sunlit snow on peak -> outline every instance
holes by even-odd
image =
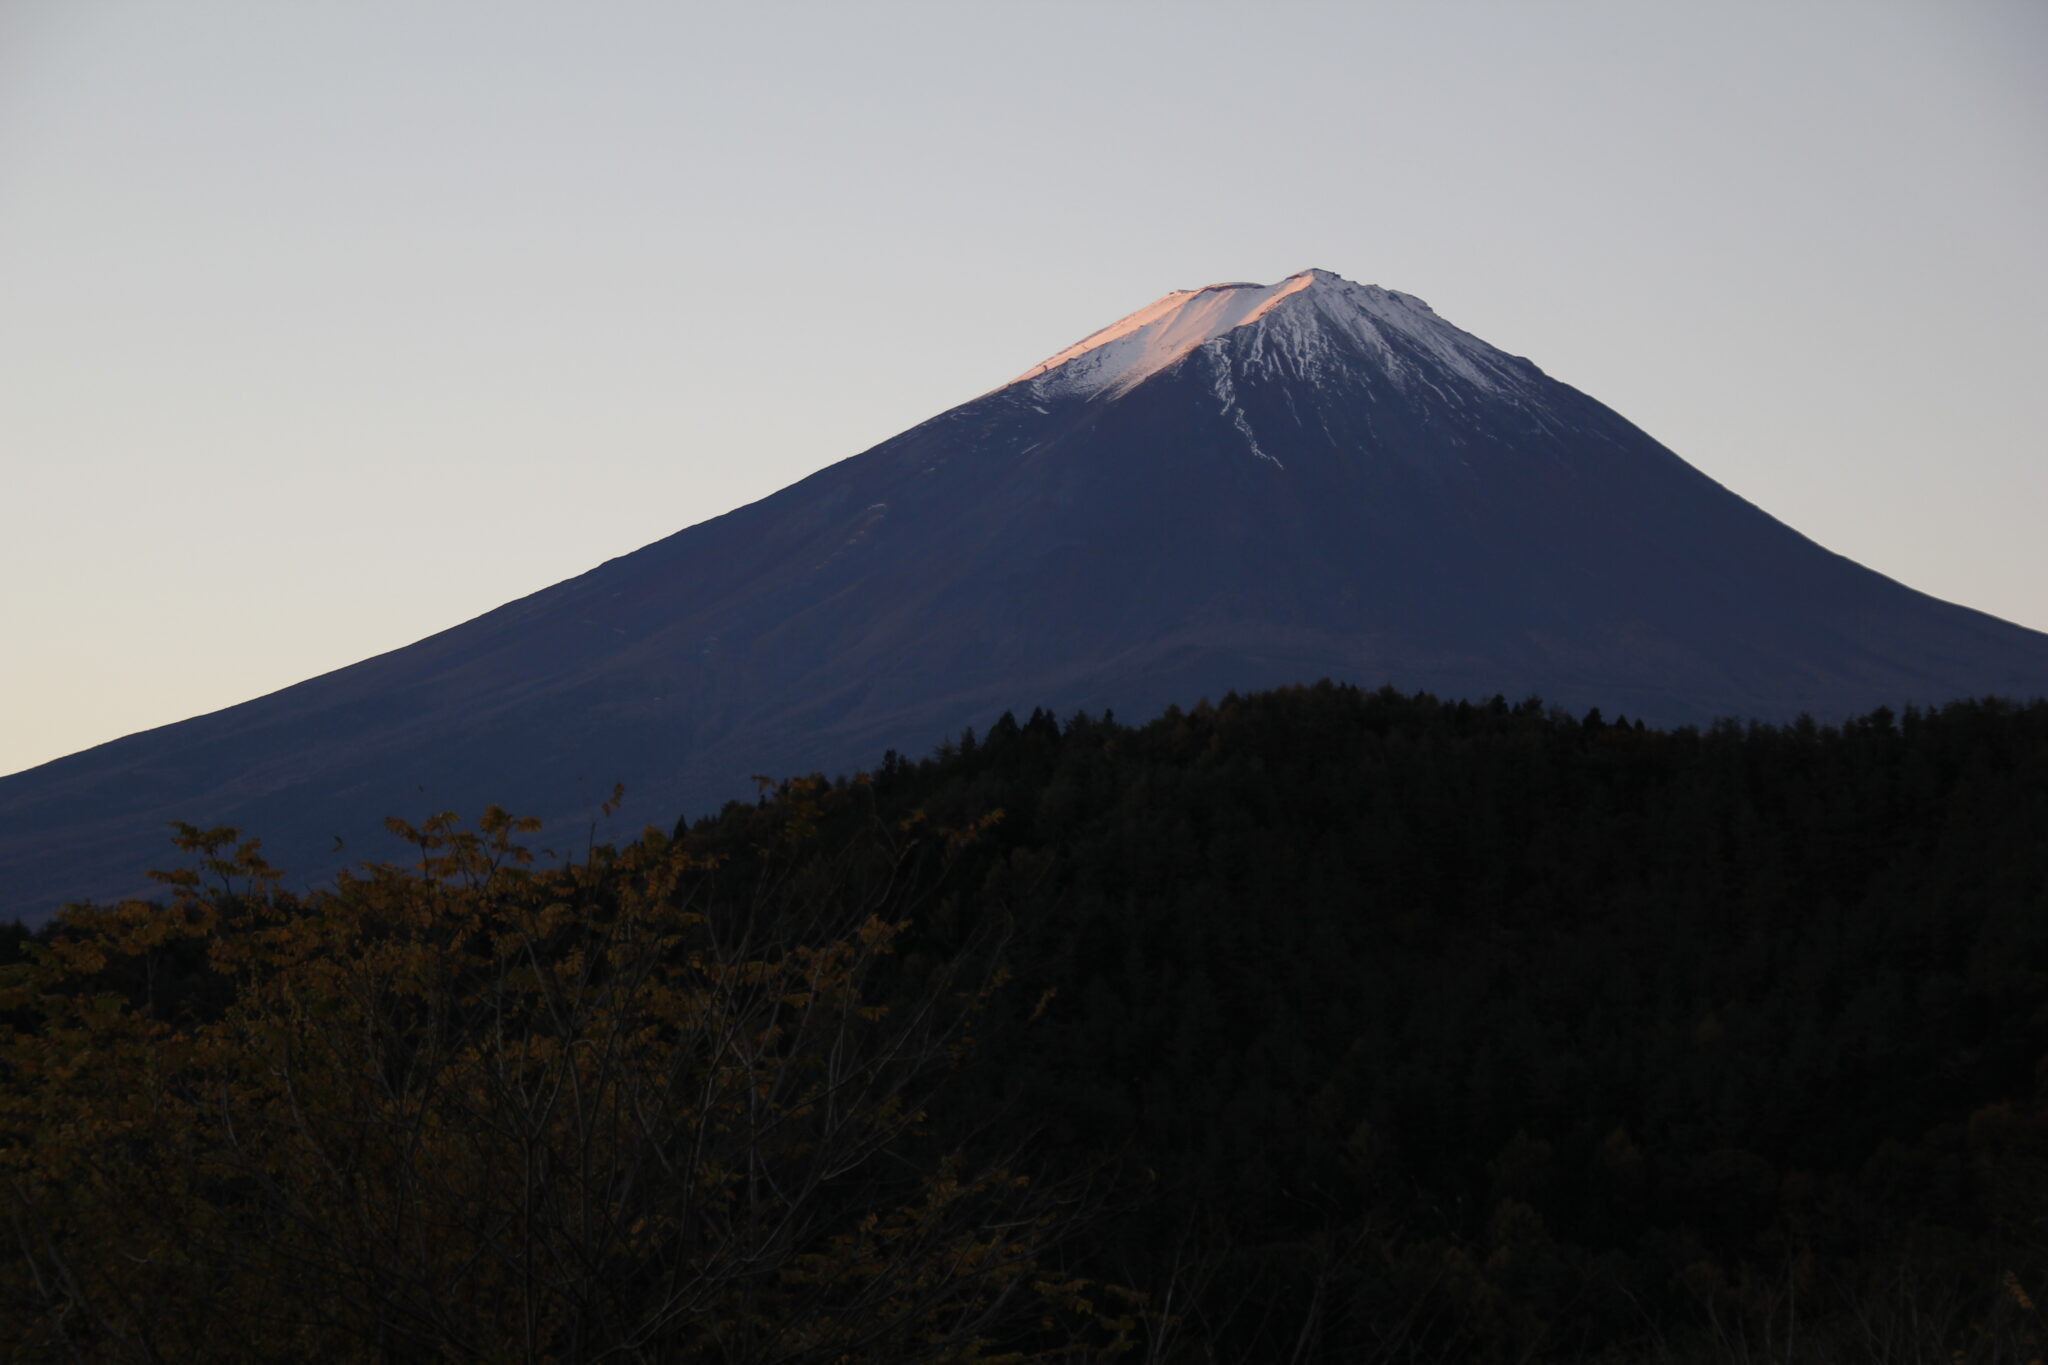
[[[1388,343],[1388,333],[1398,333],[1409,345],[1472,385],[1491,390],[1510,386],[1520,378],[1511,359],[1442,320],[1422,300],[1373,285],[1358,285],[1326,270],[1309,269],[1272,284],[1228,283],[1174,292],[1087,337],[1019,375],[1012,383],[1030,382],[1045,393],[1086,397],[1123,394],[1192,352],[1240,328],[1267,321],[1259,338],[1311,370],[1320,369],[1333,335],[1350,337],[1384,359],[1388,371],[1397,381],[1408,366]]]

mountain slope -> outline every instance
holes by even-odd
[[[227,710],[120,740],[0,781],[0,867],[16,912],[43,914],[58,898],[128,892],[162,852],[166,820],[235,824],[264,835],[275,862],[308,876],[390,849],[374,836],[380,817],[499,802],[576,833],[614,781],[629,787],[628,821],[662,823],[746,791],[748,775],[872,763],[886,745],[915,751],[1010,707],[1153,709],[1169,701],[1324,676],[1451,694],[1527,694],[1674,723],[1734,715],[1826,717],[1971,693],[2048,692],[2048,637],[1917,593],[1821,548],[1715,484],[1604,406],[1442,321],[1417,299],[1310,270],[1273,286],[1227,285],[1170,295],[993,391],[764,499],[408,647]]]

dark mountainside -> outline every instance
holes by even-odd
[[[1162,1295],[1177,1266],[1209,1274],[1191,1331],[1233,1360],[1315,1359],[1578,1360],[1610,1348],[1706,1358],[1866,1359],[1893,1358],[2032,1359],[2048,1323],[2001,1288],[2008,1273],[2038,1294],[2048,1278],[2048,703],[1968,703],[1820,726],[1659,730],[1498,701],[1478,706],[1320,686],[1173,711],[1141,729],[1036,715],[839,793],[827,837],[857,838],[914,810],[941,829],[1004,813],[954,868],[957,920],[931,915],[937,954],[993,916],[1014,927],[1006,1025],[986,1030],[975,1116],[1001,1110],[1042,1126],[1054,1151],[1116,1153],[1137,1208],[1102,1235],[1091,1269]],[[767,846],[792,817],[791,802],[698,827],[698,848]]]
[[[260,828],[273,861],[311,883],[359,857],[383,856],[382,817],[499,802],[579,833],[613,783],[626,784],[635,821],[716,808],[757,774],[845,768],[1026,705],[1148,714],[1169,703],[1326,676],[1447,696],[1538,695],[1577,710],[1596,704],[1668,724],[1741,717],[1839,719],[1869,707],[2048,692],[2048,637],[1917,593],[1821,548],[1698,473],[1606,407],[1445,323],[1417,300],[1312,270],[1272,286],[1230,285],[1168,296],[1016,381],[766,498],[411,646],[230,709],[120,740],[0,781],[0,868],[12,912],[43,917],[63,898],[128,894],[162,854],[168,820]]]
[[[450,863],[434,882],[391,871],[270,912],[215,895],[206,911],[90,914],[44,932],[37,989],[0,997],[1,1149],[47,1176],[0,1247],[0,1344],[112,1360],[120,1333],[142,1333],[168,1359],[275,1359],[304,1322],[328,1359],[374,1359],[397,1323],[422,1357],[461,1353],[508,1321],[541,1325],[536,1358],[884,1362],[977,1359],[964,1336],[1039,1359],[1186,1362],[2027,1362],[2048,1338],[2048,885],[2048,705],[1977,701],[1818,725],[1652,729],[1621,717],[1315,685],[1173,710],[1143,727],[1035,713],[850,781],[805,780],[562,875]],[[637,1122],[583,1119],[638,1055],[602,1029],[611,963],[652,943],[711,1019],[654,998],[659,1024],[622,1037],[682,1040],[629,1095]],[[870,1104],[867,1066],[918,1058],[913,1124]],[[818,1074],[885,1131],[825,1129],[790,1079]],[[663,1114],[649,1139],[714,1153],[643,1181],[643,1105]],[[302,1070],[285,1121],[258,1122],[276,1047]],[[694,973],[737,943],[768,960],[705,991]],[[818,961],[859,968],[854,999],[790,978]],[[960,987],[1001,980],[966,1028],[919,1032],[956,1015]],[[928,1205],[960,1172],[1027,1171],[1030,1185],[976,1183]],[[517,1249],[535,1240],[575,1274],[521,1275]],[[549,1078],[580,1056],[593,1073],[573,1105]],[[416,1206],[434,1238],[384,1236],[385,1219]],[[329,1078],[321,1059],[375,1044],[377,1061]],[[905,1198],[936,1241],[891,1240]],[[109,992],[157,1021],[158,1035],[106,1005]],[[216,1018],[230,1044],[184,1050]],[[882,952],[789,950],[844,939]],[[133,1160],[95,1159],[114,1130]],[[678,1273],[699,1307],[672,1312]]]

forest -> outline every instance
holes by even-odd
[[[2035,1361],[2048,1343],[2048,860],[2048,704],[1977,699],[1850,720],[1663,730],[1525,701],[1456,702],[1325,683],[1174,708],[1142,725],[1037,712],[853,776],[764,779],[760,798],[606,847],[499,812],[392,823],[418,855],[294,895],[242,832],[183,827],[158,901],[71,909],[44,930],[0,932],[0,1146],[9,1217],[0,1235],[0,1354],[19,1360],[962,1361]]]

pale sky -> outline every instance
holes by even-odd
[[[0,0],[0,773],[246,699],[430,634],[774,490],[990,388],[1168,290],[1322,268],[1424,297],[1446,318],[1611,405],[1709,475],[1829,547],[1930,593],[2048,630],[2048,7],[2035,0],[1809,3],[934,3],[555,3],[329,0]]]

